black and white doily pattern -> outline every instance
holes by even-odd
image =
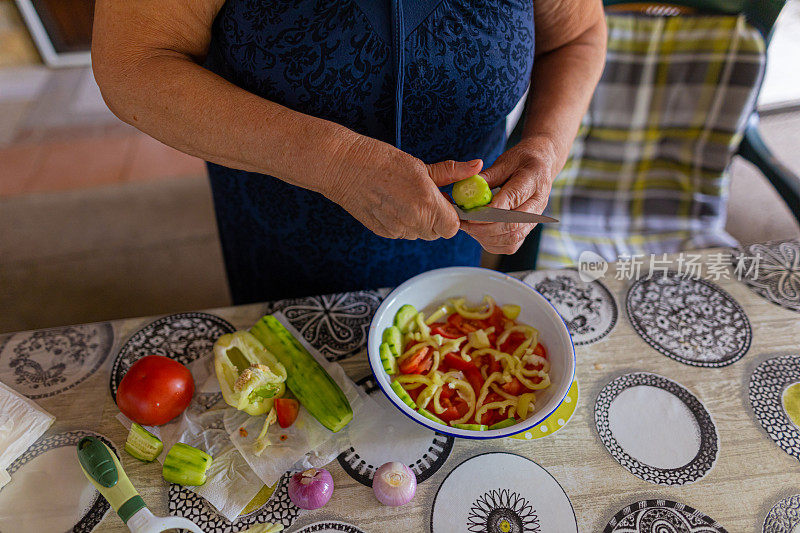
[[[756,368],[751,377],[749,385],[749,397],[755,414],[762,426],[773,440],[787,453],[800,460],[800,430],[790,419],[783,406],[783,394],[785,389],[794,383],[800,382],[800,355],[789,355],[774,358],[764,361]]]
[[[565,322],[575,345],[587,345],[598,341],[607,336],[614,328],[618,319],[618,306],[612,294],[605,285],[599,281],[583,282],[576,270],[563,270],[561,271],[535,271],[524,277],[524,282],[532,286],[552,303]]]
[[[378,291],[356,291],[346,293],[281,300],[270,304],[269,313],[282,312],[293,327],[298,330],[305,340],[320,351],[328,361],[337,361],[359,352],[365,348],[370,323],[375,312],[383,299]]]
[[[800,525],[800,494],[796,494],[785,498],[776,503],[768,513],[765,518],[762,530],[762,533],[793,533]]]
[[[288,482],[290,474],[286,473],[280,480],[274,492],[263,506],[231,522],[221,515],[203,498],[185,487],[175,484],[170,484],[169,495],[169,514],[184,517],[191,520],[207,533],[234,533],[245,530],[257,524],[268,523],[278,523],[288,528],[296,519],[301,510],[290,500],[288,493]]]
[[[430,529],[431,533],[527,533],[556,532],[562,533],[578,532],[576,515],[567,494],[555,478],[545,469],[535,462],[521,455],[501,452],[488,452],[476,455],[465,460],[450,471],[442,482],[434,497],[431,507]]]
[[[76,447],[78,442],[85,436],[95,436],[105,444],[119,457],[118,453],[112,442],[103,436],[94,432],[82,430],[76,430],[43,437],[37,441],[22,455],[12,462],[7,471],[11,476],[35,458],[53,449],[67,446]],[[89,533],[101,522],[110,508],[109,502],[97,491],[95,497],[89,507],[77,523],[72,528],[72,533]]]
[[[627,313],[634,328],[645,341],[661,353],[684,364],[701,367],[723,367],[736,362],[748,351],[752,338],[751,325],[743,309],[727,292],[707,281],[670,271],[665,274],[657,273],[651,278],[641,278],[632,285],[627,296]]]
[[[387,411],[387,423],[371,429],[349,448],[338,455],[338,462],[346,473],[361,484],[371,487],[375,471],[385,462],[393,460],[403,460],[414,471],[418,483],[424,482],[442,467],[451,453],[454,443],[454,437],[430,430],[406,418],[388,403],[372,376],[367,376],[356,383]]]
[[[609,383],[600,391],[595,406],[595,422],[601,440],[610,453],[622,466],[641,479],[660,485],[681,485],[694,482],[705,476],[712,468],[718,455],[719,443],[716,427],[710,415],[699,399],[681,385],[662,376],[649,373],[633,373],[620,376]],[[649,386],[659,388],[677,397],[687,407],[694,417],[700,432],[700,441],[699,450],[696,455],[689,463],[678,468],[658,468],[644,463],[629,455],[620,445],[611,431],[609,416],[610,406],[620,393],[629,388],[638,386]]]
[[[734,251],[732,255],[732,261],[737,273],[741,275],[741,280],[756,293],[773,303],[800,313],[800,239],[781,242],[773,242],[750,245]]]
[[[108,323],[96,323],[12,334],[0,339],[0,379],[14,386],[15,390],[33,399],[46,398],[75,387],[97,371],[111,351],[114,339],[113,327]]]
[[[541,529],[536,511],[530,503],[516,492],[505,489],[497,489],[486,492],[475,500],[468,514],[466,528],[471,533],[540,533]]]
[[[322,522],[317,522],[304,527],[296,531],[295,533],[333,533],[337,532],[346,533],[365,533],[363,530],[351,524],[338,521],[320,521]]]
[[[203,356],[211,354],[214,342],[222,335],[234,332],[235,328],[228,322],[217,316],[205,313],[192,312],[171,315],[158,319],[134,333],[120,350],[115,360],[111,371],[110,386],[112,397],[116,400],[116,394],[119,383],[135,361],[147,355],[160,355],[168,357],[186,365]]]
[[[644,500],[628,506],[618,512],[609,522],[604,530],[604,533],[728,533],[721,525],[703,513],[689,506],[669,500]]]

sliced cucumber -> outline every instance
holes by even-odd
[[[486,431],[488,428],[488,426],[481,424],[452,424],[453,427],[467,430],[482,431]]]
[[[206,481],[206,472],[212,462],[212,457],[203,451],[183,443],[176,443],[169,451],[165,458],[162,470],[162,476],[166,481],[182,485],[195,486],[203,485]]]
[[[512,417],[502,421],[496,423],[488,427],[490,430],[499,429],[505,428],[513,425],[517,423],[516,419]]]
[[[402,334],[399,328],[395,326],[390,327],[385,329],[383,333],[382,340],[383,342],[388,344],[392,354],[396,357],[400,355],[403,343]]]
[[[424,408],[421,407],[416,410],[421,414],[421,415],[435,422],[446,426],[447,424],[442,420],[437,417],[432,413]]]
[[[398,368],[395,355],[392,353],[388,343],[383,341],[379,348],[379,352],[382,363],[384,369],[389,376],[393,375],[397,372]]]
[[[135,458],[145,462],[150,462],[154,460],[159,456],[163,449],[163,444],[161,440],[138,424],[133,421],[124,447],[125,451]]]
[[[408,393],[402,386],[398,381],[394,381],[390,384],[392,389],[401,401],[411,408],[416,410],[417,405]]]
[[[511,320],[515,320],[519,315],[521,311],[521,307],[519,305],[509,304],[510,305],[505,305],[501,308],[504,315],[507,319]]]
[[[455,183],[452,190],[452,197],[456,204],[463,209],[471,209],[483,206],[491,202],[493,196],[490,187],[483,177],[479,175],[475,175]]]
[[[394,319],[394,325],[399,329],[402,334],[405,334],[411,331],[414,325],[414,320],[417,313],[416,309],[411,304],[404,304],[398,311]]]

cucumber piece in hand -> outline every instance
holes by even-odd
[[[452,194],[453,199],[456,204],[463,209],[468,210],[486,205],[491,202],[493,196],[490,187],[483,177],[479,175],[476,175],[457,182],[453,185]]]

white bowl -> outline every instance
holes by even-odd
[[[471,267],[452,267],[429,271],[411,278],[392,291],[379,307],[371,322],[368,340],[368,360],[379,387],[395,407],[417,423],[436,431],[458,437],[477,439],[488,439],[510,436],[527,430],[537,425],[554,412],[563,401],[574,379],[575,367],[575,356],[574,347],[566,325],[551,303],[529,285],[502,273],[487,269]],[[525,420],[505,428],[485,431],[465,430],[437,423],[423,416],[403,403],[391,388],[391,380],[383,369],[379,354],[383,330],[392,325],[395,314],[402,305],[409,304],[421,311],[445,302],[448,298],[463,297],[472,302],[480,302],[485,295],[493,297],[498,304],[518,304],[522,309],[517,321],[535,327],[540,332],[540,340],[546,348],[551,365],[550,373],[551,385],[537,394],[537,401],[534,413]]]

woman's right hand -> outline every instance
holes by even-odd
[[[479,159],[466,162],[446,161],[428,165],[416,158],[386,143],[359,135],[355,140],[343,146],[331,166],[330,178],[322,188],[323,195],[341,206],[369,229],[379,236],[395,239],[418,239],[431,240],[453,237],[459,229],[459,219],[453,206],[438,188],[469,177],[481,171],[483,162]]]

